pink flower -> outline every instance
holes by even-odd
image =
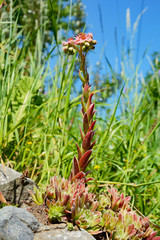
[[[86,33],[81,33],[76,36],[78,37],[75,37],[75,44],[77,45],[82,44],[86,42],[90,42],[88,43],[92,42],[93,38],[93,34],[92,33],[84,34]]]
[[[79,33],[76,37],[72,38],[74,37],[68,39],[67,41],[62,43],[64,47],[67,46],[72,45],[70,46],[76,45],[80,45],[85,43],[89,43],[87,44],[92,43],[94,45],[98,42],[94,40],[93,39],[93,34],[91,33],[86,34],[84,33]],[[89,44],[88,48],[90,46]]]
[[[73,37],[71,38],[70,38],[65,42],[61,43],[63,44],[63,46],[71,45],[75,43],[75,41]]]

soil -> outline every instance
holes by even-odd
[[[45,224],[43,225],[48,225],[50,224],[48,220],[47,213],[45,211],[45,206],[43,205],[33,205],[28,208],[26,209],[33,214],[37,219],[39,222],[40,223]]]

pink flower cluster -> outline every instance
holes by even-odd
[[[90,43],[92,42],[96,44],[97,43],[94,39],[93,41],[93,35],[92,33],[84,34],[86,33],[82,33],[78,34],[76,37],[72,38],[74,37],[68,39],[66,42],[63,42],[63,46],[72,45],[79,45],[83,44],[87,42]]]
[[[72,55],[76,53],[76,49],[78,51],[80,55],[84,52],[86,53],[90,50],[93,49],[91,50],[95,49],[95,44],[96,46],[97,42],[96,40],[93,40],[93,34],[91,33],[86,34],[84,33],[80,33],[75,37],[69,38],[67,41],[62,43],[63,44],[63,48],[64,52],[70,55]],[[81,47],[78,47],[79,46]]]

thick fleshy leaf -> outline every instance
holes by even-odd
[[[76,214],[76,207],[74,203],[72,207],[71,208],[71,212],[73,220]]]
[[[85,170],[91,161],[92,161],[93,157],[87,161],[83,167],[83,169],[81,170],[85,171]]]
[[[78,153],[78,161],[81,159],[82,155],[82,153],[77,143],[76,144],[76,145]]]
[[[95,179],[93,178],[89,177],[91,178],[86,178],[85,181],[86,184],[88,181],[93,181]]]
[[[85,175],[85,173],[81,171],[82,172],[80,172],[72,178],[74,179],[72,180],[78,179],[82,179]]]
[[[79,173],[80,169],[79,170],[79,165],[78,161],[74,155],[73,162],[73,172],[74,176]]]
[[[149,237],[146,238],[148,240],[160,240],[160,237],[157,236],[157,237],[155,237],[157,233],[157,231],[151,233]],[[151,230],[152,231],[152,229]],[[155,238],[154,237],[155,237]]]
[[[96,110],[94,110],[92,114],[92,119],[94,114],[95,114]]]
[[[87,103],[90,91],[90,89],[91,85],[87,84],[86,83],[83,90],[83,94],[84,102]]]
[[[72,181],[73,177],[73,171],[72,169],[69,177],[69,181]]]
[[[94,107],[94,105],[96,104],[92,103],[87,110],[87,113],[89,120],[92,119]]]
[[[90,157],[92,152],[92,150],[88,150],[88,151],[84,153],[82,157],[79,161],[79,165],[80,169],[83,169],[84,166]]]
[[[66,205],[70,198],[70,195],[66,194],[65,196],[64,194],[63,200],[61,205],[64,206]]]
[[[90,145],[90,149],[92,149],[96,142],[96,140]]]
[[[92,122],[88,130],[89,131],[93,130],[94,126],[96,122],[96,120]]]
[[[91,93],[89,96],[87,103],[87,108],[91,105],[92,101],[91,102],[92,98],[92,95],[93,97],[94,93]]]
[[[58,198],[59,193],[57,184],[55,184],[55,197],[56,200],[57,202]]]
[[[83,121],[83,125],[84,133],[86,134],[88,131],[89,127],[89,123],[87,113],[84,113]]]
[[[81,111],[84,116],[84,112],[85,113],[83,108],[81,108]]]
[[[82,107],[85,113],[87,110],[85,104],[83,100],[83,96],[82,95],[81,101]]]
[[[86,172],[85,175],[86,176],[90,173],[94,171],[92,170],[90,170]]]
[[[82,130],[80,126],[79,127],[81,136],[82,142],[84,139],[84,138]]]
[[[95,131],[91,131],[87,133],[84,138],[82,144],[82,148],[85,150],[83,151],[87,151],[90,147],[92,138],[93,138]]]

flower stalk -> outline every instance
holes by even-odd
[[[92,152],[92,149],[96,141],[92,142],[93,137],[95,133],[94,128],[96,121],[93,121],[93,117],[95,113],[94,107],[95,105],[92,101],[93,94],[91,91],[91,86],[89,83],[89,75],[87,70],[86,61],[86,56],[89,51],[95,49],[95,46],[97,42],[96,40],[93,40],[93,36],[92,33],[87,34],[83,33],[80,33],[77,37],[68,39],[68,41],[67,42],[63,42],[63,48],[64,52],[70,55],[74,54],[74,53],[78,52],[78,57],[80,64],[79,77],[82,82],[82,92],[81,103],[82,107],[81,110],[83,117],[83,132],[81,126],[78,128],[80,128],[80,132],[82,143],[80,147],[76,144],[78,155],[78,160],[74,155],[73,161],[73,165],[69,179],[73,181],[76,179],[80,179],[84,177],[86,175],[84,172],[88,165],[92,160],[91,156]],[[88,181],[89,179],[85,180]]]

